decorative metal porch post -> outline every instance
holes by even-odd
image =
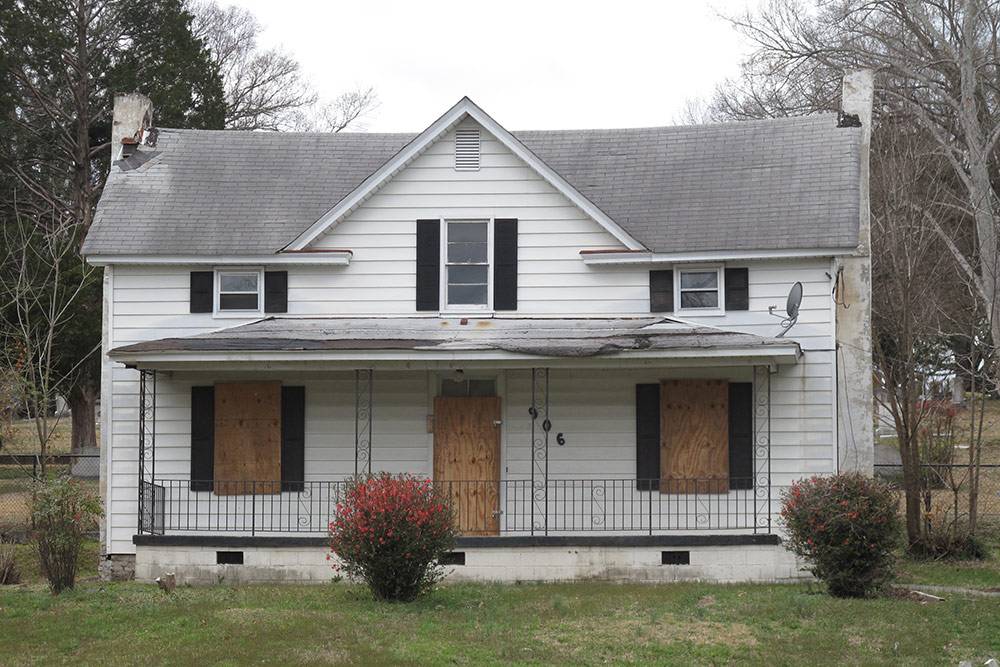
[[[138,438],[138,506],[137,527],[138,533],[155,533],[154,517],[155,509],[155,501],[153,483],[155,479],[155,431],[156,409],[156,372],[152,370],[139,370]]]
[[[532,419],[531,426],[531,479],[532,511],[531,534],[538,530],[548,534],[548,505],[547,501],[548,483],[548,450],[551,425],[549,418],[549,368],[533,368],[532,373],[532,400],[529,412]]]
[[[771,433],[770,429],[771,415],[771,372],[769,366],[755,366],[753,379],[754,427],[753,467],[754,473],[754,533],[764,529],[770,534],[772,526],[771,455]]]
[[[372,411],[373,397],[373,369],[356,369],[355,374],[355,405],[356,411],[355,454],[355,474],[371,474]]]

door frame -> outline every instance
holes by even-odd
[[[481,370],[465,371],[465,378],[480,379],[494,379],[496,383],[496,396],[500,398],[500,417],[501,421],[500,430],[499,462],[501,482],[508,478],[507,460],[507,449],[508,445],[507,434],[508,404],[506,388],[506,372],[500,369],[494,370]],[[427,408],[427,438],[428,442],[426,463],[429,477],[433,479],[434,463],[434,430],[432,420],[434,416],[434,399],[440,394],[441,380],[453,375],[455,371],[428,371]],[[501,508],[505,500],[503,484],[501,486]]]
[[[499,478],[498,509],[501,513],[498,521],[499,533],[502,534],[506,519],[504,513],[507,502],[505,481],[509,478],[507,448],[508,450],[507,423],[509,413],[507,395],[507,382],[506,371],[502,369],[475,369],[463,372],[465,379],[495,379],[496,395],[500,400],[499,463]],[[454,376],[455,371],[427,371],[427,436],[428,442],[426,463],[430,478],[434,480],[434,428],[433,424],[434,412],[434,400],[439,395],[443,379]]]

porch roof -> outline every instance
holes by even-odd
[[[547,365],[601,365],[601,360],[619,365],[625,360],[666,361],[718,360],[731,364],[796,363],[802,351],[795,341],[688,324],[667,318],[590,318],[568,319],[528,318],[438,318],[434,317],[368,318],[316,318],[270,317],[254,322],[189,337],[156,339],[115,348],[108,353],[113,360],[143,368],[169,368],[191,364],[306,363],[327,362],[331,365],[362,367],[382,365],[443,366],[480,362],[492,365],[531,366],[548,359]]]

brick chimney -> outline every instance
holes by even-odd
[[[113,119],[111,133],[111,159],[112,163],[130,155],[142,140],[143,131],[151,127],[153,111],[151,99],[139,93],[129,93],[127,94],[116,94],[114,102]]]

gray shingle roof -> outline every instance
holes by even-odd
[[[836,115],[826,114],[811,117],[696,126],[628,129],[514,132],[518,139],[646,247],[657,252],[826,248],[852,248],[858,243],[860,129],[836,127]],[[413,134],[356,134],[277,133],[162,129],[153,157],[114,174],[107,183],[83,251],[87,254],[271,254],[293,240],[413,138]]]

